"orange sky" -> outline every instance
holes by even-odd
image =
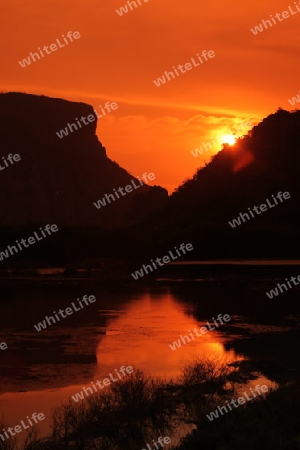
[[[155,172],[156,182],[171,191],[185,179],[193,175],[196,169],[209,159],[208,151],[202,158],[192,156],[191,151],[206,141],[223,133],[230,133],[230,127],[246,119],[256,122],[279,107],[291,109],[288,99],[299,93],[299,38],[300,12],[255,36],[250,30],[262,20],[295,6],[294,1],[284,0],[242,2],[238,0],[184,0],[149,0],[120,17],[115,10],[126,4],[125,0],[12,0],[0,3],[1,92],[10,90],[43,94],[92,104],[96,110],[108,100],[117,102],[119,108],[98,121],[97,133],[109,156],[134,175],[140,175],[145,172]],[[18,62],[44,45],[49,45],[69,31],[79,31],[81,38],[22,69]],[[184,65],[204,50],[214,50],[216,57],[158,87],[152,81],[179,64]]]

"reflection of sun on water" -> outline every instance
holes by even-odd
[[[194,317],[193,308],[186,304],[180,302],[170,294],[153,295],[141,294],[122,309],[106,311],[108,318],[106,334],[99,333],[96,337],[98,341],[97,352],[97,365],[83,364],[78,365],[78,378],[70,380],[68,385],[60,388],[40,389],[24,392],[10,392],[0,395],[0,409],[5,412],[6,423],[17,423],[20,418],[31,414],[33,406],[37,412],[43,412],[47,419],[40,423],[41,438],[50,432],[51,409],[70,400],[71,395],[81,391],[84,386],[90,386],[90,381],[101,380],[123,365],[131,365],[144,370],[148,373],[155,376],[165,376],[169,378],[180,375],[183,367],[195,360],[210,360],[213,364],[215,369],[231,362],[245,359],[240,355],[236,354],[234,350],[225,346],[225,339],[222,335],[222,328],[213,330],[184,344],[174,351],[168,345],[182,336],[189,335],[189,330],[206,325],[204,321],[199,321]],[[266,384],[271,388],[275,384],[261,375],[258,379],[248,382],[254,389],[257,384]],[[240,393],[250,390],[243,385]]]
[[[183,367],[196,358],[213,359],[216,364],[223,362],[231,362],[240,358],[232,350],[226,351],[217,329],[194,339],[173,351],[168,344],[179,340],[181,335],[191,335],[188,331],[202,325],[189,314],[185,305],[180,304],[169,294],[153,298],[149,295],[145,295],[129,305],[124,313],[112,318],[108,321],[106,335],[99,342],[97,350],[97,357],[99,368],[104,366],[108,372],[110,368],[118,368],[123,364],[135,366],[153,375],[170,377],[179,375]]]

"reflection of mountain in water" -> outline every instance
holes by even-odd
[[[31,331],[32,325],[42,316],[58,307],[67,307],[76,294],[70,292],[70,286],[48,284],[46,289],[25,290],[14,295],[16,309],[20,312],[17,324],[10,310],[2,307],[1,326],[4,335],[11,337],[6,355],[11,358],[8,366],[4,365],[1,370],[1,386],[4,391],[19,391],[21,386],[26,393],[8,393],[0,396],[0,404],[5,405],[6,417],[14,423],[17,414],[24,411],[26,418],[28,404],[40,405],[44,412],[68,398],[93,380],[104,378],[113,370],[125,364],[145,369],[148,373],[170,377],[179,374],[181,368],[195,357],[208,357],[217,363],[221,361],[232,362],[240,359],[244,373],[257,372],[262,374],[256,382],[267,384],[266,378],[283,382],[293,377],[298,364],[296,356],[299,332],[296,328],[296,319],[290,316],[288,300],[279,307],[279,302],[271,304],[267,297],[265,304],[257,293],[277,278],[269,276],[260,279],[234,275],[230,278],[228,273],[227,282],[162,284],[144,292],[128,287],[106,289],[94,286],[93,293],[98,301],[82,312],[65,319],[63,326],[54,326],[41,336]],[[191,329],[204,323],[216,315],[216,311],[232,316],[233,320],[217,331],[212,331],[174,351],[168,345]],[[86,287],[75,286],[77,296],[86,293]],[[58,360],[51,362],[51,353],[55,349]],[[31,360],[25,360],[23,355],[29,355]],[[13,331],[17,325],[19,331]],[[215,278],[220,279],[216,273]]]

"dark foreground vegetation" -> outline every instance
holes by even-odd
[[[170,448],[177,450],[195,450],[201,448],[205,450],[254,450],[265,449],[292,450],[300,449],[300,419],[299,412],[300,389],[297,383],[291,383],[272,391],[265,398],[259,397],[210,422],[205,415],[237,396],[237,389],[242,387],[246,392],[245,379],[255,378],[254,374],[245,373],[242,362],[229,365],[216,364],[208,361],[196,361],[185,368],[178,379],[167,382],[151,378],[137,369],[130,377],[114,384],[111,388],[100,394],[95,393],[80,403],[76,403],[72,400],[54,410],[51,423],[52,433],[48,438],[38,439],[38,430],[34,429],[21,446],[12,439],[0,443],[0,450],[50,450],[55,449],[88,450],[119,450],[123,449],[140,450],[160,436],[168,436],[174,441]],[[181,424],[190,425],[190,431],[184,438]],[[177,437],[182,437],[179,445]]]

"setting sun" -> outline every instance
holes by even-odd
[[[235,144],[236,142],[236,137],[233,135],[229,134],[226,134],[222,135],[221,139],[221,143],[223,144],[227,144],[231,146]]]

